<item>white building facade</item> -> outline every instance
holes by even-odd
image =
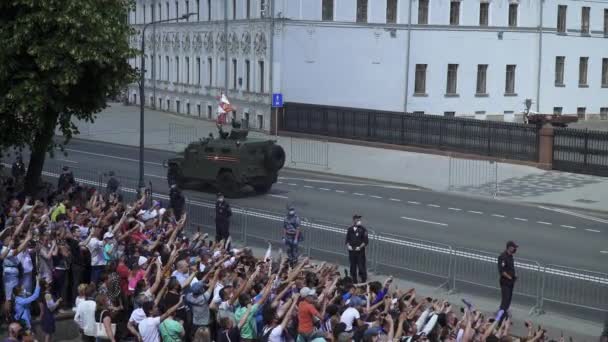
[[[283,93],[285,101],[300,103],[512,121],[518,121],[526,99],[534,101],[531,110],[543,113],[577,114],[581,117],[608,119],[608,0],[197,0],[139,0],[129,20],[140,29],[142,23],[193,13],[188,22],[158,24],[147,29],[146,102],[164,110],[211,118],[215,115],[216,98],[225,90],[238,109],[238,115],[255,128],[266,130],[271,128],[271,93]],[[137,101],[137,86],[129,90],[131,100]],[[139,37],[134,37],[132,43],[139,47]]]

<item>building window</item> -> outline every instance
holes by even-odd
[[[210,21],[211,21],[212,17],[212,4],[211,0],[207,0],[207,7],[208,11],[207,20]]]
[[[200,57],[197,57],[196,60],[196,82],[199,86],[201,83],[201,62]]]
[[[398,0],[387,0],[386,18],[386,22],[389,23],[393,23],[393,24],[397,22],[397,12]]]
[[[191,110],[190,103],[187,103],[186,106],[186,111],[189,116],[191,114]]]
[[[200,0],[196,0],[196,8],[197,22],[200,21]]]
[[[266,16],[266,1],[264,0],[260,0],[260,18],[265,18]]]
[[[171,100],[167,99],[167,107],[166,109],[167,111],[171,111]]]
[[[334,1],[332,0],[323,0],[322,3],[322,20],[327,21],[333,21],[334,19]]]
[[[247,60],[245,62],[245,89],[248,93],[250,90],[250,70],[251,70],[250,66],[250,62],[251,61]]]
[[[168,1],[166,3],[166,8],[165,15],[166,15],[165,19],[169,19],[170,15],[170,5]]]
[[[179,17],[179,2],[177,1],[175,1],[175,16],[176,18]]]
[[[567,5],[559,5],[558,7],[557,22],[557,32],[560,33],[564,33],[566,32],[567,14]]]
[[[508,19],[508,23],[509,27],[517,27],[518,23],[518,4],[516,3],[510,3],[509,6]]]
[[[162,107],[162,99],[160,98],[158,98],[158,109],[160,110],[164,109]]]
[[[418,24],[428,24],[428,18],[429,0],[419,0],[418,5]]]
[[[264,61],[260,61],[258,62],[259,74],[259,81],[260,79],[259,87],[259,91],[260,93],[264,93],[265,91],[264,87],[265,83],[265,78]]]
[[[264,128],[264,122],[263,115],[257,115],[258,122],[258,126],[257,124],[259,130],[263,130]]]
[[[190,13],[189,2],[190,1],[185,1],[185,14],[189,14]],[[190,17],[189,16],[186,19],[188,23],[190,21]]]
[[[246,0],[246,18],[249,19],[250,19],[250,13],[251,5],[250,1],[252,0]]]
[[[446,111],[445,113],[444,111],[444,116],[447,117],[455,117],[455,112],[453,111]]]
[[[486,94],[487,92],[487,71],[488,65],[486,64],[479,64],[477,70],[476,94]]]
[[[481,2],[483,3],[480,3],[479,25],[482,26],[488,26],[489,24],[489,3],[485,2]]]
[[[175,77],[176,83],[178,83],[180,82],[180,62],[179,57],[175,57],[175,67],[176,79]]]
[[[207,105],[207,118],[210,119],[212,118],[212,107],[211,105]]]
[[[450,95],[454,95],[457,94],[457,78],[458,64],[448,64],[447,76],[446,93],[446,94]]]
[[[590,26],[590,7],[582,7],[581,18],[581,34],[587,35],[589,34]]]
[[[157,77],[160,78],[162,77],[162,72],[161,65],[162,57],[159,55],[157,59],[157,65],[156,70],[155,80]],[[157,75],[159,76],[156,76]]]
[[[186,71],[185,69],[186,77],[186,84],[190,84],[190,59],[189,57],[185,57],[185,64]]]
[[[608,36],[608,9],[604,9],[604,36]]]
[[[564,84],[564,77],[565,57],[563,56],[558,56],[556,57],[555,66],[555,85],[558,86],[563,86]]]
[[[563,108],[561,107],[554,107],[553,110],[553,114],[556,115],[561,115],[563,111]]]
[[[579,64],[579,87],[585,87],[587,86],[587,82],[588,76],[587,78],[588,70],[588,57],[580,57]]]
[[[198,117],[201,117],[201,105],[199,104],[197,104],[197,113]]]
[[[608,58],[603,58],[602,61],[602,87],[608,87]]]
[[[166,67],[165,69],[166,73],[165,78],[166,81],[170,81],[170,61],[169,56],[166,56],[165,59],[165,63]]]
[[[460,1],[451,1],[450,6],[450,25],[459,25],[460,9]]]
[[[159,2],[158,4],[156,12],[157,10],[157,13],[155,15],[155,20],[161,20],[162,18],[162,6]]]
[[[603,120],[608,120],[608,107],[604,107],[600,108],[600,119]]]
[[[207,60],[208,64],[208,85],[210,88],[213,84],[213,61],[211,57],[210,56]]]
[[[584,107],[578,107],[577,110],[577,117],[580,119],[585,119],[586,108]]]
[[[237,61],[236,59],[232,59],[232,77],[233,89],[236,89],[237,87]]]
[[[235,20],[236,20],[237,14],[237,5],[236,1],[238,0],[233,0],[232,3],[232,19]]]
[[[425,94],[426,90],[426,74],[427,64],[416,64],[415,75],[415,86],[414,93],[417,94]]]
[[[356,17],[356,22],[362,23],[366,23],[367,21],[367,13],[368,1],[366,0],[357,0]]]
[[[515,77],[516,65],[507,65],[506,68],[506,75],[505,90],[505,94],[515,94]]]
[[[143,22],[145,25],[146,21],[146,5],[143,5]]]

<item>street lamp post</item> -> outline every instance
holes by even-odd
[[[141,67],[140,74],[139,90],[140,104],[140,135],[139,158],[139,187],[140,191],[145,187],[144,176],[144,115],[145,93],[144,89],[145,67],[145,32],[148,26],[166,22],[175,21],[182,19],[186,19],[195,14],[196,13],[188,13],[176,18],[153,21],[144,25],[142,30],[141,43],[141,58],[140,63]]]

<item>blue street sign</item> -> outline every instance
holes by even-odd
[[[277,107],[281,108],[282,106],[283,108],[283,97],[282,93],[273,93],[272,100],[272,107],[276,108]]]

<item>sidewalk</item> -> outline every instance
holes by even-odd
[[[292,168],[417,186],[436,191],[454,191],[475,195],[493,195],[494,188],[498,190],[497,197],[509,201],[540,203],[590,210],[605,211],[608,204],[608,178],[554,171],[546,171],[530,166],[459,159],[436,155],[337,143],[322,143],[298,138],[269,136],[259,132],[250,132],[250,136],[277,139],[287,153],[287,167]],[[173,124],[182,129],[173,136],[184,142],[192,138],[204,138],[210,133],[217,135],[215,123],[207,120],[146,109],[145,143],[148,148],[176,151],[182,151],[186,144],[169,143],[169,125]],[[82,138],[135,146],[139,146],[139,111],[137,107],[113,103],[110,108],[100,113],[94,124],[78,123]],[[317,162],[326,158],[327,166]],[[317,165],[305,163],[313,160]],[[196,132],[196,136],[192,137],[192,132]]]

